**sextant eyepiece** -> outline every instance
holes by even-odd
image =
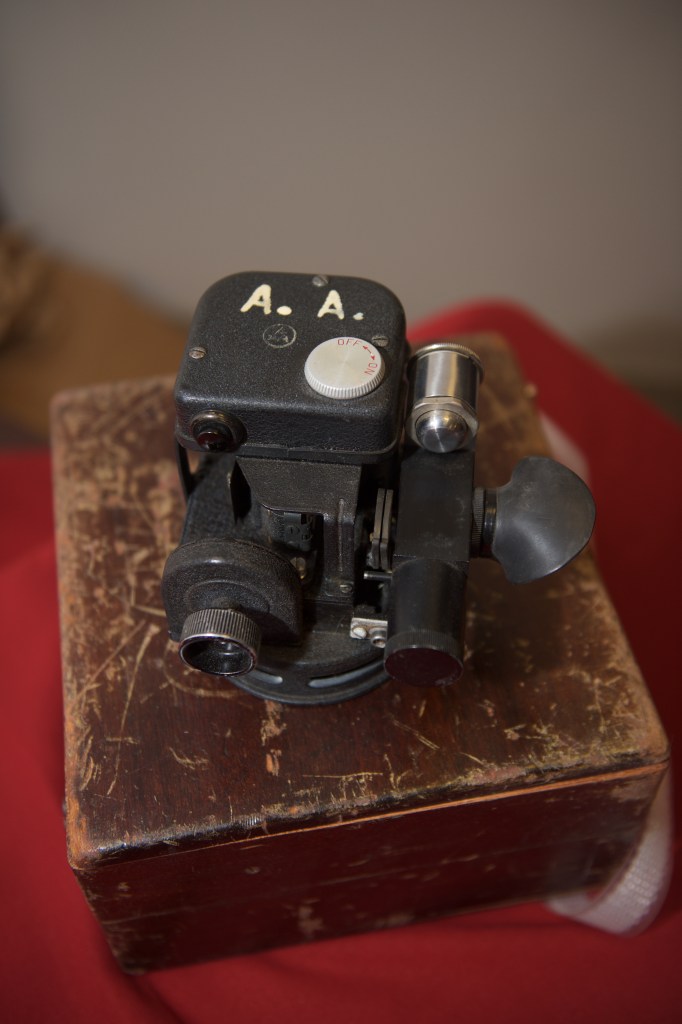
[[[180,640],[179,652],[183,661],[191,667],[210,674],[222,676],[242,675],[256,666],[260,645],[261,633],[259,627],[246,615],[233,609],[220,609],[210,608],[191,613],[185,621]]]

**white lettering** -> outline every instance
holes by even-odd
[[[332,314],[336,315],[340,320],[344,320],[344,312],[339,292],[333,289],[329,292],[322,306],[318,312],[316,317],[320,318],[325,315]]]
[[[266,316],[271,313],[271,286],[267,284],[263,284],[258,286],[247,301],[241,308],[240,312],[244,313],[255,307],[261,308]]]

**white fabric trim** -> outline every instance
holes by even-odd
[[[650,809],[642,836],[618,874],[602,889],[592,893],[582,892],[555,898],[547,902],[547,906],[556,913],[610,933],[625,935],[639,933],[653,921],[664,902],[671,881],[673,856],[672,845],[673,833],[672,792],[671,775],[669,770],[661,783]]]
[[[555,898],[547,902],[547,906],[556,913],[602,930],[616,934],[635,934],[646,928],[654,919],[662,906],[669,887],[672,871],[673,814],[672,809],[672,787],[668,771],[651,806],[641,838],[616,876],[603,888],[595,892],[581,892]],[[554,457],[568,467],[589,484],[590,468],[586,455],[554,420],[541,412],[542,426]]]

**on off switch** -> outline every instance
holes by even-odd
[[[359,338],[349,337],[330,338],[316,346],[307,358],[305,365],[305,376],[310,387],[320,394],[335,399],[346,400],[361,397],[371,392],[380,384],[385,372],[385,365],[379,352],[372,344]]]

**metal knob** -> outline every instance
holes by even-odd
[[[311,388],[321,395],[334,399],[345,400],[362,397],[375,389],[381,382],[385,373],[385,365],[380,353],[374,346],[365,340],[353,337],[340,337],[329,339],[316,346],[308,356],[304,369],[306,379]]]
[[[533,456],[522,459],[514,468],[511,479],[505,486],[492,490],[477,490],[474,499],[474,536],[478,538],[478,554],[495,558],[501,565],[508,580],[516,584],[528,583],[551,574],[564,566],[580,553],[589,541],[595,521],[595,504],[588,487],[577,475],[563,465],[549,458]]]

